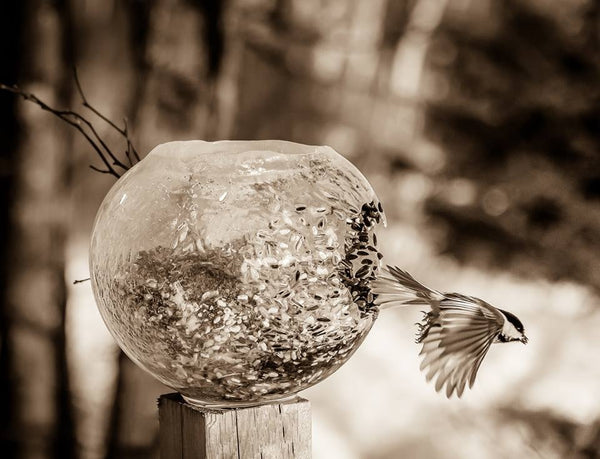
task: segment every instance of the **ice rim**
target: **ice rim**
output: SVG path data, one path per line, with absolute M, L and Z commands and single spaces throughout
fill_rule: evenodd
M 147 156 L 169 156 L 175 152 L 182 158 L 194 157 L 211 154 L 236 155 L 241 153 L 260 152 L 272 152 L 288 156 L 301 156 L 322 153 L 337 153 L 332 147 L 324 145 L 309 145 L 283 140 L 267 139 L 269 140 L 221 140 L 212 142 L 201 140 L 193 140 L 171 141 L 157 145 Z

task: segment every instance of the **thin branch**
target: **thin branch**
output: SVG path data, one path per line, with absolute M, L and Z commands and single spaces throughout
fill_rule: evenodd
M 127 120 L 124 119 L 124 129 L 118 126 L 88 102 L 80 83 L 76 68 L 74 68 L 74 77 L 77 91 L 82 100 L 83 106 L 88 109 L 120 134 L 126 140 L 127 146 L 125 153 L 128 165 L 121 161 L 106 144 L 93 125 L 87 118 L 72 110 L 59 110 L 48 105 L 32 93 L 27 92 L 16 85 L 11 86 L 0 83 L 0 90 L 8 91 L 36 104 L 42 109 L 51 113 L 79 131 L 96 152 L 104 165 L 106 169 L 90 166 L 94 171 L 115 176 L 118 179 L 121 175 L 116 168 L 126 171 L 132 167 L 134 163 L 140 161 L 140 157 L 130 138 Z
M 98 168 L 97 167 L 93 165 L 89 165 L 89 168 L 97 172 L 105 174 L 112 174 L 112 171 L 110 170 L 105 170 Z
M 89 104 L 86 99 L 79 81 L 78 75 L 76 70 L 74 67 L 74 77 L 77 89 L 79 94 L 82 99 L 83 105 L 111 126 L 118 130 L 119 129 L 113 122 L 103 115 L 96 109 Z M 95 135 L 99 141 L 113 161 L 113 164 L 126 170 L 129 168 L 126 165 L 119 161 L 118 159 L 99 137 L 98 135 Z M 90 123 L 90 127 L 95 134 L 95 130 Z
M 131 166 L 132 165 L 133 167 L 133 162 L 131 157 L 132 155 L 132 151 L 135 156 L 136 160 L 136 162 L 140 161 L 139 157 L 132 144 L 130 140 L 128 126 L 128 122 L 126 117 L 123 118 L 124 127 L 123 131 L 127 142 L 127 148 L 125 152 Z
M 133 152 L 136 161 L 141 161 L 137 151 L 133 145 L 129 136 L 127 121 L 128 120 L 124 119 L 124 129 L 120 128 L 111 120 L 90 104 L 88 102 L 81 85 L 76 67 L 74 67 L 73 72 L 77 90 L 82 100 L 82 105 L 92 111 L 96 115 L 108 124 L 121 135 L 124 137 L 127 143 L 128 159 L 130 152 Z
M 90 122 L 79 114 L 69 110 L 58 110 L 50 106 L 33 94 L 23 90 L 16 85 L 10 86 L 0 83 L 0 89 L 8 91 L 21 97 L 25 100 L 32 102 L 39 106 L 43 110 L 51 113 L 75 128 L 85 137 L 88 142 L 94 149 L 108 170 L 110 174 L 118 178 L 121 176 L 113 167 L 103 151 L 103 150 L 109 150 L 107 146 L 101 140 Z M 87 132 L 81 124 L 82 123 L 91 130 L 92 136 Z M 91 136 L 101 141 L 100 147 Z
M 78 283 L 83 283 L 91 280 L 90 279 L 88 276 L 88 278 L 82 279 L 80 279 L 73 281 L 73 285 L 80 284 Z

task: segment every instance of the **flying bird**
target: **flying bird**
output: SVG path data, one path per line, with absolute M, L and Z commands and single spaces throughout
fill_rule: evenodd
M 460 398 L 467 384 L 472 387 L 482 361 L 493 343 L 519 341 L 526 345 L 528 339 L 524 333 L 524 327 L 520 320 L 512 313 L 495 307 L 478 298 L 455 293 L 442 293 L 428 288 L 417 281 L 407 272 L 389 265 L 379 278 L 373 282 L 372 292 L 377 295 L 375 302 L 382 308 L 395 305 L 421 305 L 430 307 L 430 311 L 424 311 L 424 316 L 418 327 L 416 342 L 423 345 L 419 355 L 423 357 L 420 368 L 425 374 L 428 382 L 435 378 L 435 389 L 439 392 L 445 387 L 445 394 L 449 399 L 454 392 Z

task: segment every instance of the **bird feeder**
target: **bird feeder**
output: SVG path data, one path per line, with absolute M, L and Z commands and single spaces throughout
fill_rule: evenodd
M 284 400 L 328 377 L 348 360 L 364 339 L 378 314 L 370 284 L 381 268 L 376 233 L 384 221 L 383 208 L 363 174 L 331 148 L 270 140 L 266 141 L 172 142 L 158 146 L 119 180 L 107 194 L 96 217 L 91 244 L 90 265 L 93 290 L 104 321 L 121 348 L 137 364 L 165 384 L 177 390 L 189 403 L 204 407 L 243 407 Z

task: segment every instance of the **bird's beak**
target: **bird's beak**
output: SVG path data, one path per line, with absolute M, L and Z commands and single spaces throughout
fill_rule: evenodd
M 520 339 L 520 340 L 523 344 L 527 344 L 528 343 L 528 339 L 524 334 Z

